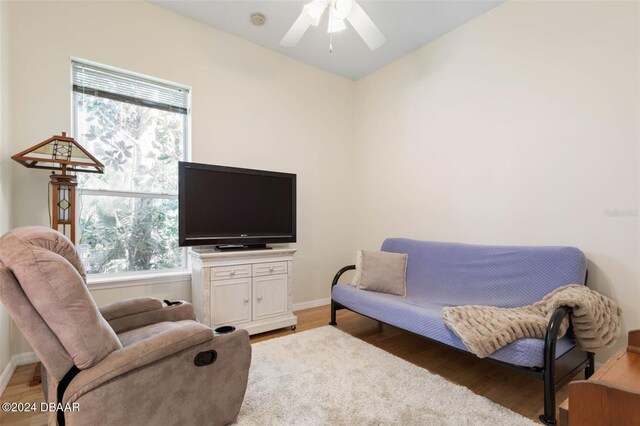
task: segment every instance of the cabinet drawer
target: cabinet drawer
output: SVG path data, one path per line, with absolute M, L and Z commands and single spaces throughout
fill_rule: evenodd
M 232 279 L 241 278 L 247 278 L 251 277 L 251 265 L 231 265 L 233 266 L 215 267 L 211 268 L 211 281 L 216 281 Z
M 287 262 L 273 262 L 271 263 L 267 263 L 253 264 L 253 276 L 255 277 L 272 275 L 283 274 L 287 274 Z

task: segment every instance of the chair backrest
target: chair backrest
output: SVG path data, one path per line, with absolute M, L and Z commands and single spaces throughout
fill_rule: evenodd
M 0 238 L 0 261 L 10 272 L 37 314 L 54 335 L 78 368 L 83 369 L 89 368 L 100 361 L 112 351 L 122 348 L 121 344 L 114 331 L 100 314 L 98 309 L 85 284 L 85 271 L 73 245 L 65 236 L 54 230 L 44 227 L 23 227 L 11 231 Z M 50 345 L 55 346 L 51 338 L 41 342 L 34 333 L 28 331 L 29 324 L 15 318 L 14 319 L 29 342 L 39 355 L 48 356 Z M 19 303 L 17 292 L 2 293 L 2 302 L 8 306 L 11 317 L 25 313 L 11 308 L 12 304 Z
M 11 272 L 0 262 L 0 299 L 6 307 L 9 314 L 24 336 L 31 344 L 34 351 L 49 373 L 58 383 L 74 364 L 70 356 L 62 345 L 57 337 L 34 308 Z
M 382 243 L 382 250 L 390 252 L 408 253 L 407 278 L 407 297 L 427 301 L 444 306 L 459 305 L 484 305 L 504 307 L 512 307 L 528 305 L 540 300 L 548 293 L 563 285 L 584 283 L 586 271 L 586 257 L 579 249 L 571 247 L 493 246 L 438 242 L 421 241 L 399 238 L 389 238 Z

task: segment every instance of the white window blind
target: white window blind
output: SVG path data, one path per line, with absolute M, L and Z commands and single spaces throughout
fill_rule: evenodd
M 155 81 L 137 77 L 133 77 L 113 71 L 74 61 L 72 65 L 73 91 L 79 93 L 101 97 L 157 109 L 185 114 L 188 114 L 188 102 L 189 90 L 167 85 Z

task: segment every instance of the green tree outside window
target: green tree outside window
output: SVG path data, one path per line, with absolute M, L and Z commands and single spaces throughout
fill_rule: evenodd
M 177 171 L 178 161 L 183 160 L 187 125 L 187 115 L 86 94 L 73 92 L 76 124 L 76 138 L 106 166 L 104 175 L 83 174 L 79 175 L 79 227 L 80 231 L 79 250 L 88 273 L 98 274 L 172 269 L 184 267 L 184 252 L 178 245 L 178 209 L 177 198 L 178 176 Z

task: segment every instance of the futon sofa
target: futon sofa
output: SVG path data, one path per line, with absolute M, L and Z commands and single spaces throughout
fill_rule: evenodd
M 587 277 L 586 258 L 580 250 L 570 247 L 489 246 L 423 241 L 399 238 L 389 238 L 382 243 L 381 251 L 408 254 L 405 297 L 359 289 L 350 284 L 338 284 L 340 277 L 348 270 L 355 269 L 355 265 L 346 266 L 337 273 L 332 284 L 331 325 L 336 325 L 336 310 L 347 309 L 457 349 L 468 352 L 462 341 L 446 326 L 441 313 L 443 307 L 465 305 L 482 305 L 504 307 L 517 307 L 533 304 L 555 289 L 567 284 L 586 283 Z M 555 390 L 583 369 L 587 378 L 594 372 L 594 354 L 581 351 L 573 341 L 570 330 L 565 337 L 557 338 L 561 322 L 571 312 L 569 307 L 560 307 L 550 318 L 545 340 L 530 338 L 519 339 L 490 355 L 487 360 L 509 366 L 544 381 L 544 414 L 539 417 L 544 424 L 556 423 L 556 411 Z

